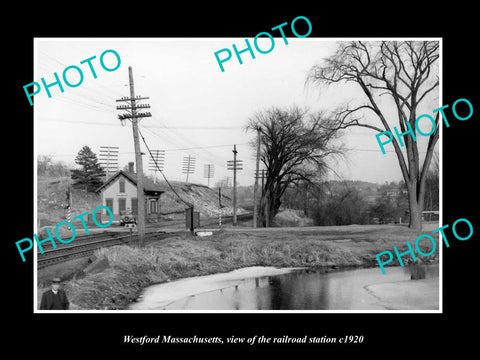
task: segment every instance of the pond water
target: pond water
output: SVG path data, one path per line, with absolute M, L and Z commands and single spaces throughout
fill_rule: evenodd
M 388 267 L 384 276 L 379 268 L 370 268 L 328 272 L 309 269 L 279 269 L 267 267 L 254 267 L 237 270 L 232 272 L 185 279 L 151 286 L 145 289 L 139 301 L 131 305 L 129 309 L 140 310 L 384 310 L 388 309 L 417 310 L 438 310 L 439 302 L 439 265 L 416 265 L 408 267 Z M 420 278 L 420 280 L 410 280 L 413 278 Z

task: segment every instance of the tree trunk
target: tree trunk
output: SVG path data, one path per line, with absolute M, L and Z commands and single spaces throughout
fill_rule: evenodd
M 420 230 L 422 230 L 422 221 L 421 216 L 422 218 L 422 213 L 416 203 L 410 202 L 410 218 L 409 227 L 413 229 Z
M 261 227 L 267 227 L 267 223 L 266 216 L 268 212 L 268 209 L 266 209 L 266 200 L 265 193 L 263 193 L 261 197 L 260 202 L 258 216 L 258 222 Z
M 269 227 L 272 225 L 274 217 L 278 212 L 281 202 L 275 198 L 275 196 L 267 187 L 260 201 L 260 207 L 258 216 L 259 222 L 262 227 Z
M 269 226 L 272 226 L 274 217 L 278 213 L 279 207 L 279 202 L 276 197 L 275 195 L 270 197 L 268 204 L 269 202 L 268 222 Z
M 418 230 L 422 230 L 422 219 L 423 203 L 423 199 L 417 198 L 417 184 L 415 179 L 412 183 L 408 184 L 407 189 L 408 189 L 409 205 L 410 220 L 409 221 L 409 228 Z

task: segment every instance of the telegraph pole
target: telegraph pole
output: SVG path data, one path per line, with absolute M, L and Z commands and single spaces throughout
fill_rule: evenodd
M 146 207 L 144 194 L 143 173 L 143 164 L 138 132 L 138 120 L 144 117 L 151 117 L 150 112 L 144 113 L 137 112 L 138 109 L 150 108 L 150 105 L 144 104 L 137 104 L 137 101 L 150 98 L 137 96 L 135 96 L 133 74 L 131 65 L 129 68 L 130 98 L 123 97 L 116 102 L 123 101 L 130 103 L 130 106 L 125 105 L 117 106 L 117 110 L 126 110 L 127 113 L 118 116 L 124 126 L 125 119 L 130 119 L 132 123 L 132 128 L 133 132 L 136 166 L 138 211 L 137 218 L 138 243 L 141 248 L 145 245 L 145 215 Z
M 242 170 L 242 160 L 237 160 L 237 155 L 236 144 L 234 144 L 233 155 L 234 153 L 234 160 L 232 161 L 227 161 L 227 166 L 229 170 L 233 170 L 233 226 L 237 226 L 236 205 L 236 173 L 238 170 Z
M 234 143 L 234 148 L 233 152 L 234 156 L 233 171 L 233 226 L 237 226 L 236 206 L 236 182 L 237 162 L 237 158 L 236 160 L 237 153 L 236 146 Z
M 207 185 L 209 188 L 209 180 L 214 177 L 214 164 L 205 164 L 204 167 L 204 178 L 207 178 Z
M 195 170 L 195 157 L 193 157 L 190 155 L 187 156 L 189 157 L 185 157 L 184 156 L 183 161 L 182 173 L 186 174 L 186 183 L 188 183 L 188 176 L 189 174 L 193 174 Z
M 265 170 L 263 169 L 260 171 L 262 172 L 261 179 L 262 177 L 262 182 L 261 186 L 262 190 L 262 197 L 264 193 L 264 184 L 265 174 Z
M 118 171 L 118 159 L 119 147 L 107 146 L 100 146 L 99 155 L 99 162 L 102 167 L 106 170 L 106 179 L 110 178 L 110 173 Z
M 253 223 L 253 227 L 255 228 L 257 227 L 258 217 L 258 203 L 257 199 L 258 187 L 259 165 L 260 157 L 260 133 L 261 129 L 259 126 L 256 128 L 257 132 L 257 143 L 256 164 L 256 170 L 254 188 L 254 197 L 253 201 L 254 201 Z
M 151 171 L 154 171 L 154 182 L 156 185 L 157 177 L 157 172 L 158 170 L 163 171 L 164 168 L 165 150 L 151 150 L 151 157 L 149 163 L 149 168 L 147 168 Z

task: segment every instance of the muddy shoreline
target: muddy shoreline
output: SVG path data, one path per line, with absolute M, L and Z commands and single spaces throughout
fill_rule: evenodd
M 190 277 L 222 273 L 250 266 L 269 266 L 278 268 L 301 267 L 315 271 L 325 272 L 377 267 L 375 253 L 400 245 L 416 234 L 411 230 L 392 228 L 389 235 L 385 231 L 367 236 L 363 233 L 358 235 L 350 234 L 347 241 L 332 240 L 323 238 L 317 233 L 303 234 L 302 238 L 287 232 L 275 234 L 275 238 L 266 238 L 257 234 L 245 233 L 218 233 L 205 239 L 193 238 L 187 234 L 175 235 L 166 242 L 152 242 L 143 249 L 125 246 L 119 246 L 98 250 L 90 264 L 85 260 L 74 266 L 59 269 L 38 275 L 38 299 L 46 289 L 47 279 L 54 275 L 62 277 L 63 285 L 71 303 L 70 310 L 124 310 L 135 301 L 145 288 L 152 285 Z M 435 254 L 423 261 L 430 263 L 439 262 Z M 393 262 L 388 265 L 399 265 Z

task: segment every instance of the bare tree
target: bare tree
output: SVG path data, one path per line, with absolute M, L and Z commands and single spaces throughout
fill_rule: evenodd
M 410 128 L 416 136 L 415 122 L 418 115 L 420 104 L 429 97 L 436 96 L 435 90 L 439 84 L 437 61 L 439 57 L 439 43 L 435 41 L 387 41 L 366 43 L 360 41 L 341 44 L 335 54 L 328 58 L 324 64 L 313 66 L 306 81 L 321 84 L 326 84 L 350 82 L 357 84 L 365 96 L 364 102 L 352 107 L 348 105 L 335 110 L 335 114 L 329 124 L 330 129 L 343 129 L 354 126 L 366 127 L 380 133 L 386 131 L 392 132 L 392 124 L 396 123 L 403 134 Z M 423 209 L 426 176 L 439 135 L 439 117 L 437 112 L 435 120 L 436 129 L 429 137 L 425 156 L 422 163 L 419 154 L 417 142 L 410 136 L 405 136 L 406 158 L 402 152 L 402 146 L 395 137 L 392 143 L 408 192 L 411 228 L 421 229 L 422 224 L 421 217 Z M 391 99 L 384 99 L 393 103 L 396 115 L 392 116 L 382 106 L 381 96 L 389 95 Z M 377 119 L 376 125 L 367 121 L 372 116 Z
M 439 210 L 439 159 L 438 154 L 439 153 L 435 152 L 429 169 L 426 177 L 425 194 L 425 206 L 426 210 Z
M 300 181 L 307 182 L 323 174 L 327 167 L 326 160 L 329 156 L 342 153 L 340 149 L 332 146 L 331 142 L 336 136 L 337 132 L 321 127 L 320 124 L 323 120 L 320 114 L 312 115 L 296 107 L 284 110 L 275 107 L 256 113 L 248 122 L 246 129 L 256 131 L 260 127 L 261 139 L 260 161 L 265 165 L 267 172 L 263 194 L 260 201 L 259 219 L 263 226 L 269 226 L 280 208 L 282 196 L 289 185 Z M 251 144 L 255 148 L 255 144 Z
M 52 162 L 53 156 L 51 155 L 41 155 L 41 154 L 37 156 L 37 174 L 40 175 L 45 175 L 47 174 L 47 170 L 51 164 Z

